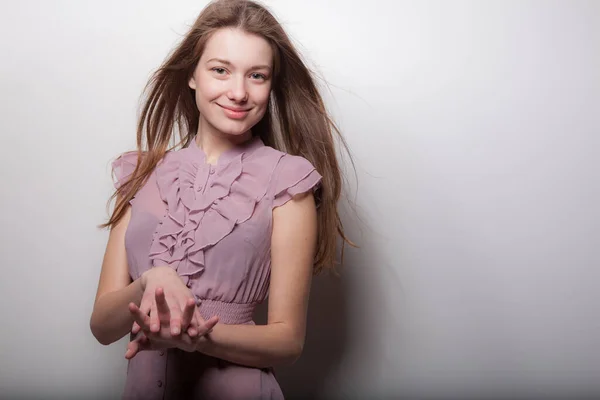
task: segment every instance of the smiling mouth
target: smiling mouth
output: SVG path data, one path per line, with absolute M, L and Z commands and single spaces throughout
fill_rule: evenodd
M 218 106 L 224 109 L 235 112 L 246 112 L 251 110 L 249 109 L 236 109 L 224 106 L 218 103 L 216 103 Z

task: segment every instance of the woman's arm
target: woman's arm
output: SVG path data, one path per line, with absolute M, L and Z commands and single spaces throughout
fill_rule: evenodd
M 174 337 L 184 332 L 194 337 L 206 334 L 218 321 L 217 317 L 204 322 L 195 304 L 194 297 L 175 270 L 167 266 L 159 266 L 148 269 L 139 278 L 132 282 L 129 274 L 125 244 L 125 233 L 131 217 L 131 207 L 128 208 L 124 216 L 111 230 L 106 249 L 93 311 L 90 321 L 90 327 L 93 334 L 100 343 L 107 345 L 118 340 L 130 332 L 138 333 L 132 326 L 136 316 L 130 310 L 131 303 L 140 308 L 143 315 L 152 314 L 148 319 L 152 332 L 159 332 L 164 322 L 168 325 Z M 167 319 L 160 322 L 155 298 L 160 291 L 163 302 L 163 316 Z M 194 305 L 190 314 L 183 314 L 189 302 Z
M 124 243 L 125 234 L 131 215 L 131 207 L 129 207 L 123 218 L 111 229 L 104 257 L 94 306 L 90 321 L 90 327 L 93 334 L 101 344 L 107 345 L 120 339 L 130 331 L 134 320 L 128 308 L 128 304 L 132 302 L 139 305 L 143 294 L 143 286 L 140 278 L 132 282 L 128 272 L 127 258 Z
M 292 363 L 301 355 L 305 339 L 306 318 L 316 244 L 317 232 L 317 223 L 316 208 L 312 192 L 296 197 L 284 205 L 273 210 L 273 225 L 271 247 L 271 271 L 267 325 L 230 325 L 220 324 L 214 327 L 211 333 L 200 339 L 197 350 L 203 353 L 235 363 L 259 368 Z

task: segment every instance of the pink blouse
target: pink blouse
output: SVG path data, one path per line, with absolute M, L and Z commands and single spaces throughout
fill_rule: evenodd
M 135 280 L 145 271 L 154 266 L 169 266 L 176 270 L 196 298 L 203 318 L 219 315 L 222 324 L 253 324 L 252 317 L 255 307 L 267 297 L 269 287 L 272 210 L 290 200 L 294 195 L 316 189 L 321 181 L 321 176 L 307 159 L 281 152 L 265 145 L 258 136 L 245 143 L 221 154 L 216 165 L 207 164 L 205 155 L 193 139 L 184 149 L 167 153 L 131 202 L 131 216 L 125 237 L 125 243 L 130 277 Z M 146 351 L 138 354 L 129 363 L 124 399 L 149 399 L 210 398 L 221 399 L 242 398 L 279 399 L 284 398 L 271 369 L 258 369 L 238 365 L 197 353 L 188 353 L 175 349 L 164 351 Z M 128 152 L 119 157 L 113 164 L 118 187 L 135 169 L 137 152 Z

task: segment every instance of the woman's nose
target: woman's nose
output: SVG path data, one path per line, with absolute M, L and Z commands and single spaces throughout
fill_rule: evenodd
M 231 85 L 229 89 L 228 96 L 231 101 L 240 102 L 247 101 L 248 97 L 248 93 L 246 87 L 246 83 L 244 77 L 237 77 L 231 80 Z

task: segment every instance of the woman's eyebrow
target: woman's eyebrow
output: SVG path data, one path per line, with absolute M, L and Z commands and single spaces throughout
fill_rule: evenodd
M 233 64 L 229 61 L 224 59 L 216 58 L 212 58 L 208 60 L 207 63 L 212 62 L 218 62 L 228 66 L 230 66 Z M 254 66 L 253 66 L 249 69 L 266 69 L 271 70 L 271 67 L 268 65 L 256 65 Z

